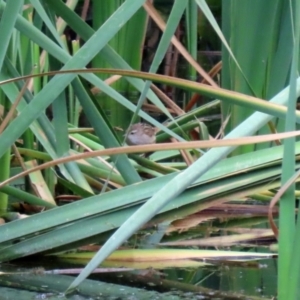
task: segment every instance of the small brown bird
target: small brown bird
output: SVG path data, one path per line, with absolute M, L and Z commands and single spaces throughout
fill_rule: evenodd
M 156 142 L 156 129 L 150 125 L 143 123 L 136 123 L 131 126 L 127 131 L 126 135 L 126 143 L 129 145 L 135 145 L 152 144 Z

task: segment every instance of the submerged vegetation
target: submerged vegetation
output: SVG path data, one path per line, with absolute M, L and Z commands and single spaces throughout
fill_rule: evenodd
M 161 1 L 139 0 L 8 0 L 0 2 L 0 31 L 2 42 L 0 50 L 0 158 L 1 162 L 0 195 L 1 220 L 0 233 L 0 260 L 3 264 L 3 275 L 0 279 L 1 286 L 22 288 L 32 298 L 32 291 L 55 297 L 60 293 L 68 294 L 76 289 L 88 297 L 139 294 L 138 299 L 176 299 L 193 298 L 187 292 L 208 296 L 213 294 L 224 299 L 258 299 L 276 296 L 281 300 L 298 299 L 300 294 L 298 283 L 300 273 L 297 207 L 300 147 L 297 128 L 300 121 L 297 99 L 300 95 L 299 71 L 300 1 L 266 0 L 220 1 L 188 0 Z M 146 286 L 152 281 L 160 292 L 172 291 L 175 286 L 182 294 L 161 293 L 126 287 L 123 294 L 107 284 L 99 289 L 95 282 L 86 279 L 90 274 L 111 272 L 115 280 L 121 271 L 124 285 L 132 281 Z M 156 143 L 129 146 L 125 144 L 127 128 L 139 121 L 155 126 Z M 69 263 L 86 267 L 82 269 L 63 269 Z M 41 258 L 42 268 L 32 268 L 37 257 Z M 22 268 L 18 271 L 5 263 L 12 262 Z M 245 280 L 237 280 L 236 273 L 243 272 Z M 56 274 L 52 266 L 49 260 L 60 267 Z M 17 291 L 6 290 L 16 298 Z M 184 275 L 177 268 L 189 269 Z M 79 274 L 74 278 L 60 274 Z M 19 274 L 27 274 L 25 283 Z M 60 275 L 59 283 L 52 282 Z M 262 271 L 267 263 L 269 271 Z

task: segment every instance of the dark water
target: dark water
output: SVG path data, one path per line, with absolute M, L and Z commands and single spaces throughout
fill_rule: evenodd
M 8 266 L 8 270 L 14 274 L 0 277 L 0 285 L 3 289 L 9 286 L 7 282 L 12 282 L 18 288 L 15 293 L 25 292 L 21 298 L 3 298 L 0 294 L 0 299 L 34 299 L 58 299 L 181 299 L 272 299 L 276 294 L 277 287 L 276 268 L 277 263 L 276 259 L 261 260 L 257 262 L 239 263 L 212 262 L 212 264 L 200 267 L 194 267 L 158 269 L 136 269 L 129 272 L 120 272 L 92 274 L 86 282 L 89 286 L 70 295 L 63 295 L 62 293 L 72 281 L 75 275 L 67 275 L 18 274 L 14 272 L 24 271 L 23 267 L 30 268 L 42 267 L 46 270 L 59 270 L 81 268 L 80 264 L 76 264 L 51 258 L 29 260 L 29 258 Z M 25 284 L 25 287 L 16 285 L 18 282 Z M 5 295 L 11 296 L 6 288 Z M 116 264 L 110 267 L 121 267 Z M 7 265 L 3 267 L 4 271 Z

